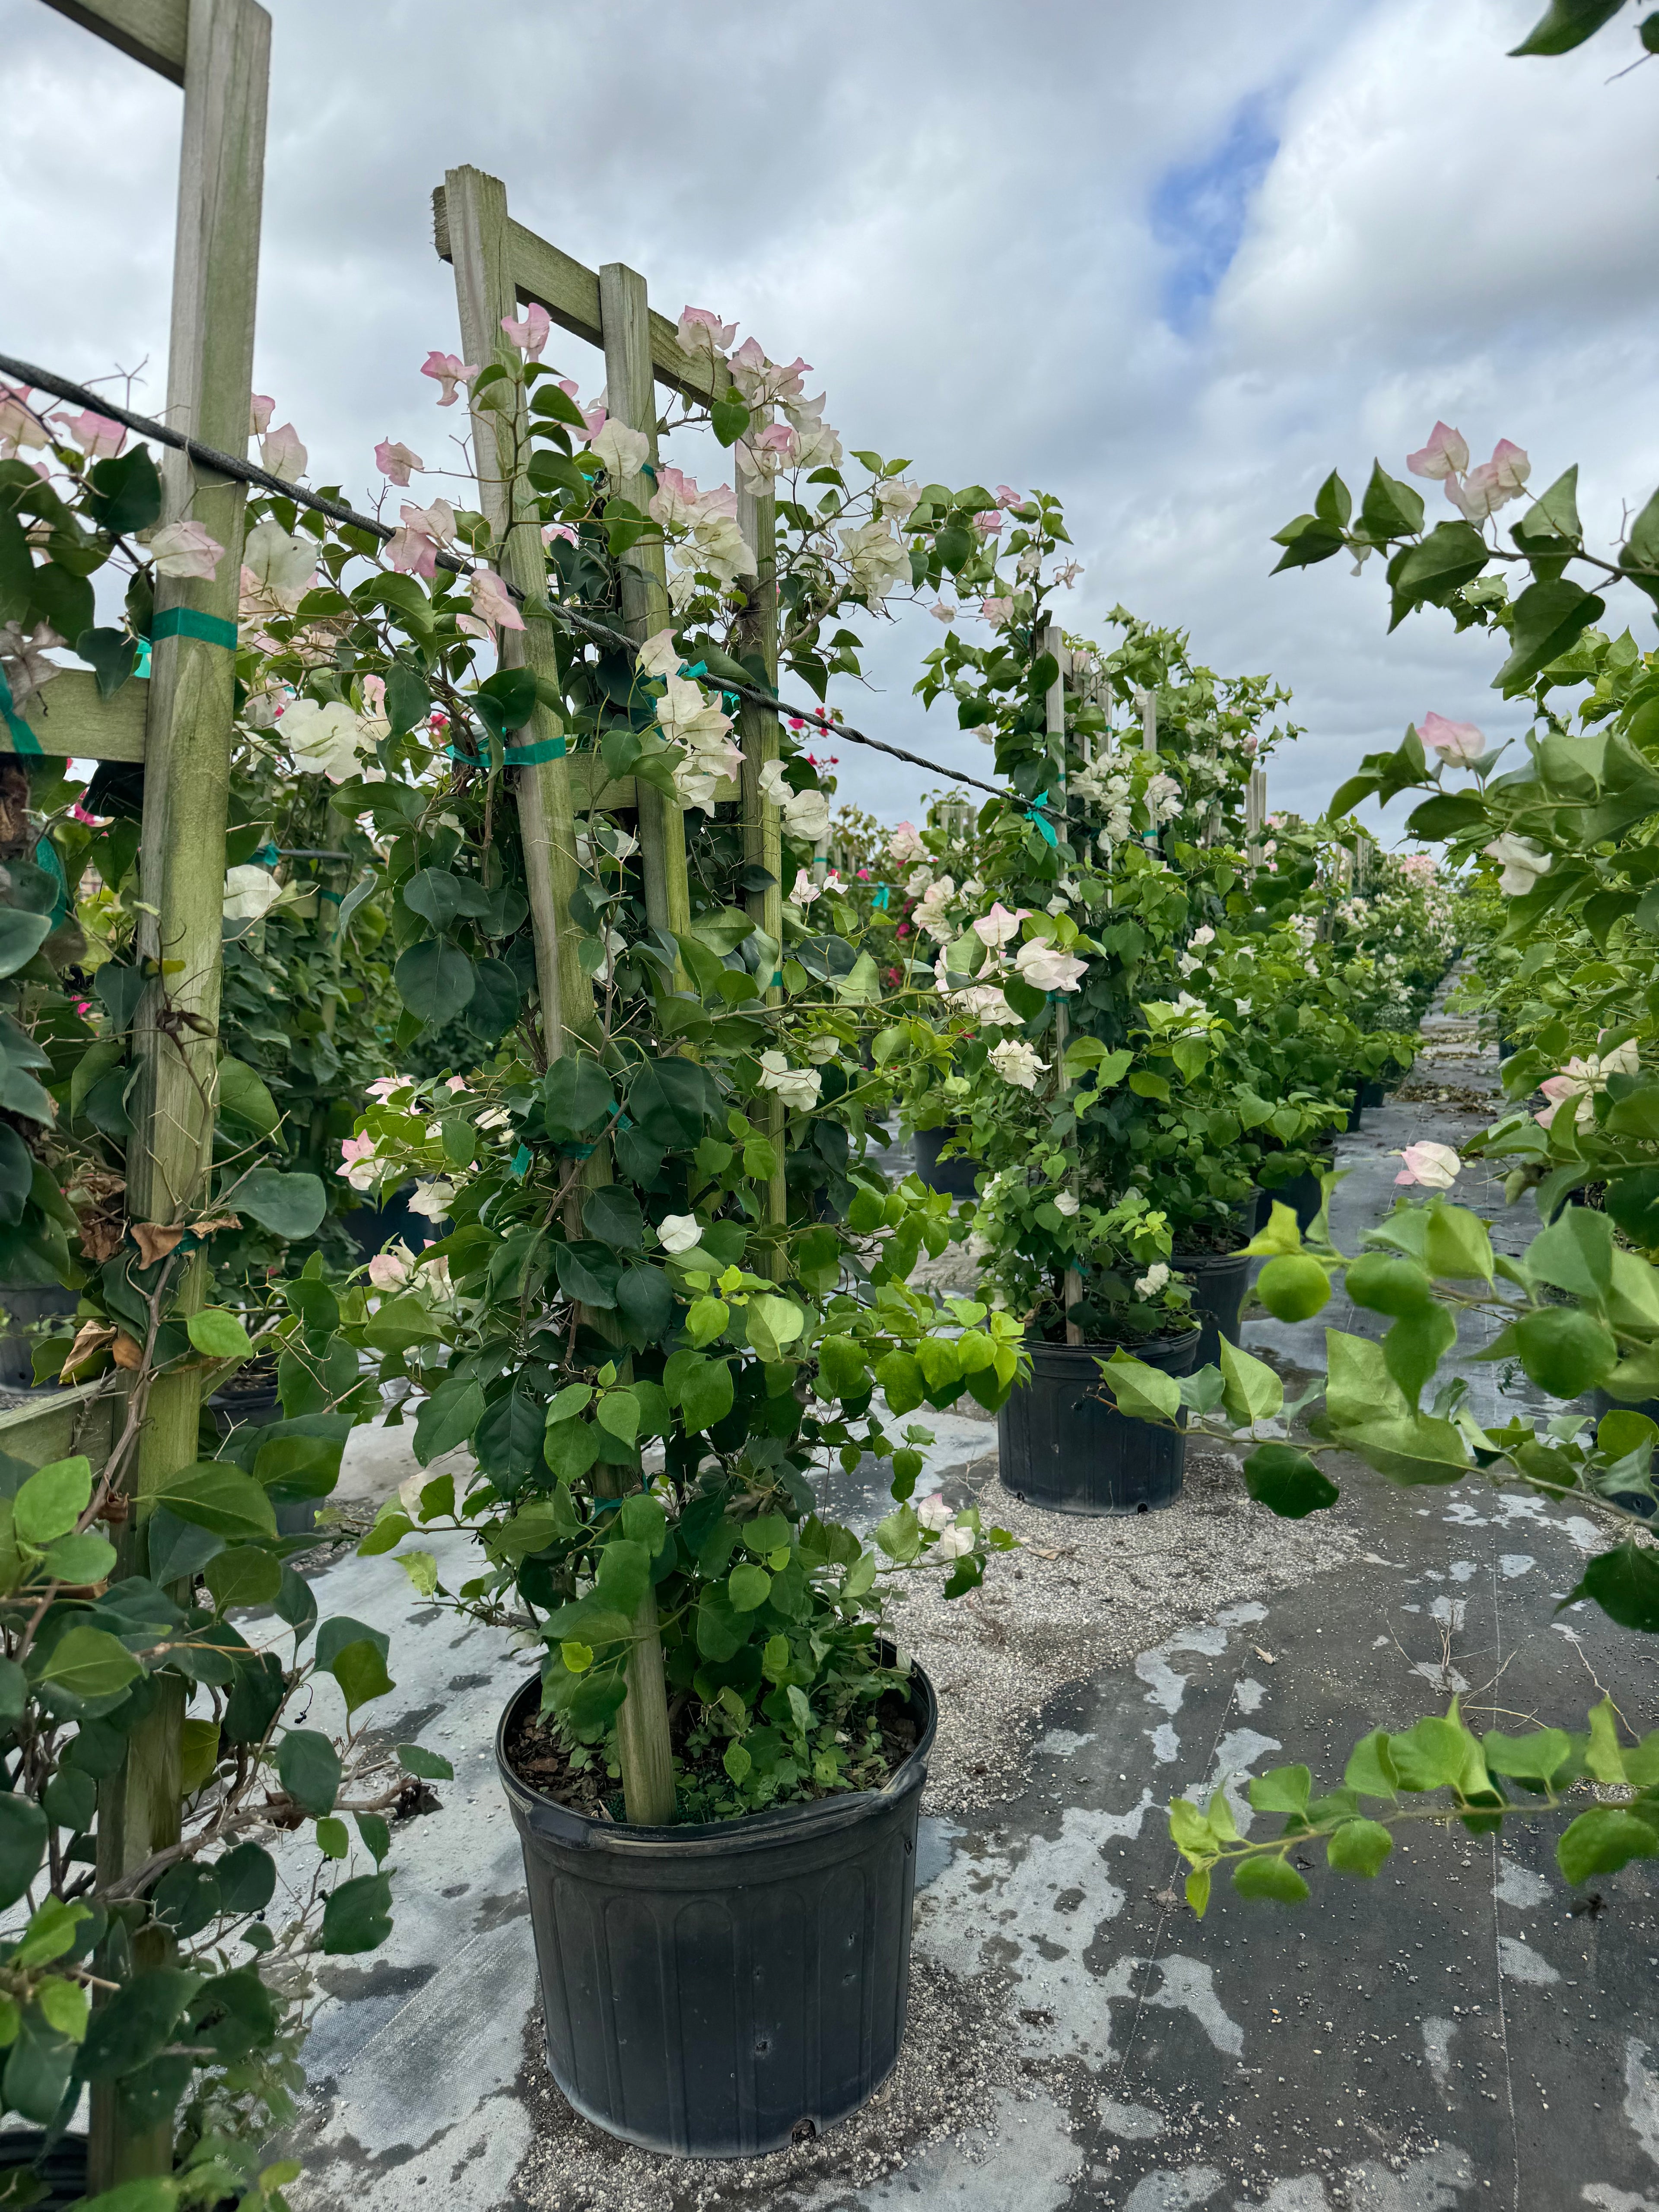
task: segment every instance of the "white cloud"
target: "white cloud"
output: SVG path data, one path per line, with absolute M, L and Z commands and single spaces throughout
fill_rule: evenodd
M 418 362 L 456 342 L 452 278 L 430 250 L 429 193 L 447 165 L 473 158 L 507 179 L 515 214 L 591 265 L 619 257 L 647 272 L 657 306 L 712 305 L 782 356 L 804 352 L 847 443 L 911 456 L 921 477 L 1045 485 L 1063 495 L 1086 574 L 1066 617 L 1098 635 L 1115 601 L 1191 632 L 1194 653 L 1225 672 L 1271 672 L 1292 687 L 1306 737 L 1271 769 L 1273 801 L 1316 808 L 1356 759 L 1429 708 L 1501 730 L 1516 720 L 1486 688 L 1500 654 L 1431 613 L 1389 636 L 1376 564 L 1354 581 L 1343 563 L 1272 579 L 1270 532 L 1301 508 L 1334 463 L 1358 489 L 1376 453 L 1395 471 L 1442 414 L 1482 453 L 1501 434 L 1529 447 L 1540 485 L 1579 459 L 1586 522 L 1607 541 L 1659 474 L 1650 394 L 1656 298 L 1650 76 L 1605 82 L 1635 52 L 1616 28 L 1565 61 L 1505 59 L 1542 0 L 1291 0 L 1269 12 L 1185 0 L 1135 11 L 1060 0 L 1018 26 L 990 0 L 802 2 L 768 15 L 732 0 L 684 12 L 623 0 L 573 16 L 521 0 L 496 0 L 488 30 L 440 0 L 282 0 L 276 20 L 257 380 L 311 447 L 313 478 L 370 492 L 374 443 L 390 434 L 441 464 L 453 418 L 434 416 Z M 180 96 L 33 0 L 0 0 L 11 94 L 0 173 L 11 217 L 0 243 L 8 349 L 82 377 L 151 357 L 137 404 L 161 404 Z M 908 696 L 915 665 L 939 630 L 909 617 L 871 656 L 881 689 L 842 701 L 876 735 L 984 775 L 987 752 Z M 843 788 L 890 818 L 912 811 L 923 777 L 842 744 Z M 603 379 L 597 356 L 560 337 L 554 352 L 590 392 Z M 1608 615 L 1653 633 L 1626 592 Z

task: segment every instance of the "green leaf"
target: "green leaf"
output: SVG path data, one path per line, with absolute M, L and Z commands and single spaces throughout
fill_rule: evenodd
M 733 1568 L 728 1579 L 728 1591 L 732 1609 L 738 1613 L 752 1612 L 765 1601 L 770 1592 L 773 1579 L 766 1570 L 751 1563 L 744 1563 Z
M 557 1141 L 578 1141 L 587 1136 L 612 1113 L 617 1101 L 611 1079 L 596 1060 L 573 1054 L 555 1060 L 542 1082 L 544 1120 L 550 1137 Z
M 303 1812 L 318 1818 L 332 1812 L 343 1777 L 342 1763 L 329 1737 L 314 1729 L 287 1729 L 277 1744 L 276 1764 L 283 1788 Z
M 392 978 L 407 1009 L 431 1028 L 440 1028 L 465 1011 L 473 994 L 476 981 L 472 961 L 458 949 L 436 939 L 427 939 L 410 948 L 398 959 Z
M 164 1966 L 143 1971 L 121 1986 L 94 2013 L 78 2063 L 77 2072 L 88 2081 L 108 2081 L 149 2063 L 170 2041 L 173 2029 L 203 1984 L 203 1976 L 178 1968 Z
M 612 1389 L 601 1397 L 596 1408 L 596 1418 L 600 1427 L 626 1444 L 632 1445 L 637 1437 L 640 1423 L 640 1403 L 629 1389 Z
M 1241 1896 L 1288 1904 L 1303 1902 L 1310 1894 L 1309 1886 L 1289 1861 L 1278 1856 L 1248 1856 L 1236 1863 L 1232 1876 L 1234 1887 Z
M 1555 1397 L 1573 1398 L 1595 1386 L 1608 1375 L 1618 1358 L 1618 1344 L 1604 1323 L 1578 1308 L 1550 1306 L 1527 1310 L 1513 1322 L 1506 1335 L 1528 1377 Z
M 254 1349 L 240 1317 L 223 1308 L 208 1307 L 189 1316 L 185 1325 L 191 1343 L 198 1351 L 212 1358 L 251 1358 Z
M 354 1714 L 362 1705 L 391 1692 L 395 1687 L 386 1670 L 383 1656 L 374 1642 L 362 1639 L 350 1643 L 333 1656 L 328 1666 L 343 1693 L 349 1716 Z
M 391 1877 L 384 1872 L 343 1882 L 331 1892 L 325 1906 L 321 1940 L 321 1949 L 328 1955 L 349 1955 L 374 1950 L 391 1934 Z
M 483 915 L 489 906 L 489 894 L 477 878 L 459 876 L 446 869 L 429 867 L 416 871 L 400 886 L 405 905 L 436 930 L 447 931 L 459 918 L 476 919 Z M 528 678 L 532 672 L 526 669 L 513 672 Z
M 100 459 L 89 470 L 83 510 L 98 529 L 110 535 L 132 535 L 158 522 L 162 510 L 161 484 L 152 454 L 146 446 L 136 444 L 127 453 Z
M 1273 574 L 1318 563 L 1343 550 L 1344 540 L 1342 530 L 1318 515 L 1305 514 L 1297 517 L 1273 535 L 1272 540 L 1285 549 L 1274 568 Z
M 485 1411 L 484 1395 L 479 1382 L 469 1376 L 451 1376 L 443 1381 L 422 1405 L 416 1419 L 414 1449 L 416 1458 L 422 1466 L 470 1439 Z
M 632 1191 L 620 1185 L 605 1185 L 590 1194 L 582 1208 L 582 1222 L 590 1237 L 609 1245 L 629 1250 L 640 1250 L 643 1239 L 644 1217 L 638 1200 Z
M 1359 1741 L 1350 1756 L 1345 1772 L 1345 1786 L 1364 1796 L 1390 1799 L 1397 1795 L 1400 1777 L 1392 1755 L 1390 1737 L 1386 1730 L 1377 1729 Z
M 1284 1404 L 1283 1383 L 1273 1369 L 1224 1338 L 1219 1345 L 1219 1364 L 1224 1384 L 1223 1402 L 1230 1419 L 1241 1427 L 1277 1415 Z
M 43 1571 L 55 1581 L 75 1585 L 90 1584 L 106 1579 L 114 1571 L 118 1557 L 114 1546 L 100 1535 L 90 1532 L 64 1535 L 49 1546 L 44 1554 Z
M 166 1476 L 155 1486 L 153 1500 L 192 1525 L 228 1539 L 239 1540 L 276 1534 L 272 1504 L 260 1483 L 228 1462 L 201 1462 Z
M 1565 1605 L 1590 1597 L 1619 1626 L 1641 1632 L 1659 1633 L 1659 1553 L 1627 1542 L 1591 1560 Z
M 95 627 L 82 632 L 73 643 L 77 657 L 89 665 L 94 672 L 100 700 L 111 699 L 133 674 L 137 663 L 138 647 L 133 637 L 125 629 L 108 627 Z
M 37 1984 L 34 1999 L 45 2018 L 57 2033 L 78 2045 L 84 2040 L 89 2019 L 89 2001 L 85 1989 L 80 1984 L 58 1977 L 51 1977 Z
M 238 1212 L 248 1215 L 261 1226 L 288 1242 L 299 1241 L 315 1234 L 327 1211 L 327 1195 L 320 1178 L 307 1173 L 287 1173 L 270 1167 L 258 1167 L 240 1180 L 225 1197 Z
M 0 1793 L 0 1910 L 9 1909 L 23 1896 L 39 1869 L 46 1852 L 49 1830 L 47 1819 L 39 1804 L 15 1792 Z
M 45 1464 L 22 1483 L 12 1503 L 13 1525 L 16 1536 L 41 1547 L 71 1531 L 91 1498 L 92 1474 L 89 1461 L 82 1455 Z
M 1362 502 L 1359 530 L 1379 546 L 1401 537 L 1413 536 L 1421 531 L 1425 513 L 1422 496 L 1413 487 L 1388 475 L 1376 460 Z
M 625 1618 L 631 1617 L 641 1603 L 650 1585 L 651 1555 L 644 1544 L 625 1537 L 613 1536 L 604 1547 L 600 1553 L 594 1594 L 598 1600 Z
M 1406 613 L 1422 603 L 1445 605 L 1455 591 L 1479 574 L 1490 559 L 1490 551 L 1478 532 L 1468 521 L 1442 521 L 1419 544 L 1403 549 L 1389 562 L 1388 575 L 1394 590 L 1394 608 L 1390 628 L 1396 627 Z
M 14 907 L 0 908 L 0 978 L 9 976 L 27 964 L 52 932 L 51 915 L 29 913 Z
M 1287 1443 L 1267 1443 L 1258 1445 L 1243 1462 L 1248 1494 L 1280 1517 L 1300 1519 L 1337 1503 L 1340 1492 L 1306 1453 Z
M 1387 1827 L 1367 1819 L 1353 1819 L 1342 1822 L 1329 1836 L 1327 1845 L 1328 1863 L 1333 1870 L 1374 1879 L 1393 1849 L 1392 1838 Z
M 1154 1369 L 1118 1348 L 1108 1360 L 1097 1363 L 1120 1411 L 1129 1417 L 1144 1419 L 1173 1421 L 1181 1405 L 1179 1379 Z
M 41 1670 L 40 1680 L 79 1700 L 88 1701 L 110 1697 L 126 1688 L 143 1671 L 140 1663 L 112 1633 L 87 1626 L 74 1626 L 58 1640 Z
M 1624 0 L 1551 0 L 1547 11 L 1519 46 L 1509 51 L 1512 57 L 1554 57 L 1568 52 L 1594 35 L 1619 13 Z
M 272 1135 L 280 1126 L 282 1115 L 267 1085 L 251 1066 L 232 1055 L 221 1060 L 217 1068 L 219 1107 L 222 1115 L 227 1115 L 261 1135 Z
M 453 1779 L 453 1767 L 448 1759 L 418 1745 L 401 1745 L 397 1747 L 397 1756 L 403 1771 L 418 1779 L 431 1781 Z
M 678 1407 L 686 1434 L 697 1434 L 720 1422 L 732 1409 L 734 1394 L 732 1372 L 727 1361 L 699 1358 L 682 1371 L 677 1392 L 670 1391 Z
M 1304 1765 L 1295 1765 L 1274 1770 L 1250 1780 L 1248 1795 L 1252 1807 L 1258 1811 L 1304 1814 L 1311 1792 L 1311 1771 Z
M 1605 610 L 1605 601 L 1568 578 L 1532 582 L 1513 604 L 1512 650 L 1492 683 L 1507 698 L 1526 692 L 1546 665 L 1558 659 Z
M 423 678 L 404 661 L 398 660 L 386 672 L 384 706 L 392 735 L 404 735 L 425 720 L 431 708 L 431 694 Z
M 1561 1873 L 1571 1883 L 1579 1883 L 1595 1875 L 1615 1872 L 1636 1857 L 1659 1856 L 1659 1831 L 1632 1813 L 1618 1807 L 1598 1807 L 1583 1813 L 1571 1823 L 1557 1841 L 1556 1856 Z
M 748 431 L 750 424 L 750 410 L 740 399 L 727 398 L 714 401 L 710 408 L 711 424 L 719 442 L 725 447 L 730 447 Z

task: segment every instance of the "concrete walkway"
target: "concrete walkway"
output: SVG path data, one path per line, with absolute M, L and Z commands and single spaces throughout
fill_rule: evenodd
M 378 2212 L 434 2202 L 463 2212 L 682 2212 L 726 2205 L 816 2212 L 1462 2212 L 1462 2208 L 1659 2212 L 1659 1926 L 1651 1875 L 1639 1865 L 1574 1895 L 1554 1871 L 1552 1831 L 1496 1839 L 1421 1831 L 1370 1885 L 1312 1870 L 1313 1899 L 1297 1910 L 1243 1903 L 1224 1888 L 1201 1925 L 1188 1911 L 1160 1809 L 1173 1794 L 1225 1784 L 1245 1826 L 1244 1778 L 1292 1759 L 1336 1782 L 1351 1742 L 1371 1725 L 1402 1726 L 1458 1691 L 1477 1727 L 1576 1720 L 1606 1686 L 1635 1729 L 1659 1721 L 1655 1656 L 1589 1608 L 1555 1614 L 1594 1536 L 1578 1516 L 1482 1486 L 1402 1492 L 1352 1467 L 1336 1512 L 1293 1528 L 1250 1505 L 1225 1455 L 1194 1450 L 1182 1505 L 1140 1521 L 1082 1523 L 1018 1509 L 995 1485 L 994 1425 L 942 1419 L 923 1486 L 980 1496 L 1032 1549 L 961 1607 L 907 1607 L 902 1632 L 939 1681 L 947 1709 L 923 1832 L 910 2036 L 896 2074 L 867 2111 L 817 2141 L 749 2166 L 664 2160 L 611 2142 L 571 2114 L 539 2058 L 534 1967 L 516 1843 L 493 1772 L 493 1723 L 526 1663 L 505 1636 L 413 1613 L 395 1565 L 342 1558 L 316 1574 L 318 1602 L 392 1631 L 392 1740 L 414 1729 L 456 1762 L 440 1809 L 398 1830 L 395 1936 L 369 1960 L 325 1965 L 295 2206 L 314 2212 Z M 1335 1224 L 1343 1249 L 1393 1202 L 1394 1149 L 1425 1135 L 1455 1143 L 1486 1120 L 1471 1096 L 1496 1084 L 1466 1026 L 1441 1018 L 1409 1091 L 1342 1143 Z M 1370 1326 L 1337 1301 L 1316 1325 L 1250 1324 L 1247 1340 L 1290 1374 L 1322 1365 L 1322 1326 Z M 1458 1188 L 1515 1249 L 1536 1220 L 1472 1170 Z M 850 1480 L 836 1504 L 861 1517 L 879 1509 L 879 1482 Z M 1470 1369 L 1478 1411 L 1496 1404 L 1498 1369 Z M 398 1446 L 380 1442 L 375 1482 L 393 1478 Z

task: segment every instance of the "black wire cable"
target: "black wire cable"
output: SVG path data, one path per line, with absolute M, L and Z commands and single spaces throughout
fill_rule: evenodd
M 388 542 L 396 533 L 394 527 L 319 494 L 293 484 L 243 459 L 222 453 L 150 418 L 143 417 L 90 391 L 30 363 L 0 354 L 0 372 L 64 400 L 77 404 L 143 435 L 155 438 L 218 474 L 256 486 Z M 799 707 L 760 688 L 704 672 L 696 678 L 710 690 L 732 694 L 763 708 L 809 723 L 823 735 L 845 739 L 1000 797 L 1008 795 L 1001 787 L 872 737 L 830 717 L 823 707 Z M 504 577 L 497 579 L 514 600 L 593 641 L 638 659 L 639 646 L 624 634 L 552 601 L 533 602 Z M 475 570 L 455 556 L 439 549 L 435 564 L 457 575 L 470 577 Z

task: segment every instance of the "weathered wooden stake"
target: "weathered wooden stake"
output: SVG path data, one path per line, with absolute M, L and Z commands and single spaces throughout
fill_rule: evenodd
M 1060 626 L 1051 620 L 1045 623 L 1039 642 L 1039 658 L 1043 651 L 1054 656 L 1059 672 L 1045 696 L 1045 720 L 1051 760 L 1051 787 L 1064 808 L 1066 801 L 1066 679 L 1061 658 L 1064 649 Z M 1070 1318 L 1071 1310 L 1083 1297 L 1082 1274 L 1073 1267 L 1065 1270 L 1063 1285 L 1066 1342 L 1079 1346 L 1085 1341 L 1083 1329 Z M 1064 1087 L 1063 1060 L 1068 1037 L 1069 1022 L 1063 999 L 1055 1006 L 1054 1035 L 1054 1083 L 1056 1097 Z
M 164 520 L 197 520 L 225 550 L 213 580 L 159 580 L 147 722 L 139 957 L 159 965 L 134 1030 L 137 1078 L 127 1170 L 130 1218 L 167 1224 L 189 1217 L 208 1200 L 217 1076 L 222 890 L 245 487 L 198 472 L 184 454 L 163 457 Z M 167 382 L 167 421 L 222 451 L 240 453 L 248 440 L 270 23 L 255 0 L 189 0 L 183 63 L 185 96 Z M 108 1880 L 142 1863 L 179 1837 L 184 1682 L 163 1675 L 149 1713 L 129 1736 L 124 1765 L 100 1786 L 97 1832 L 100 1875 Z M 133 1477 L 134 1510 L 123 1546 L 122 1572 L 146 1572 L 150 1503 L 161 1479 L 197 1459 L 201 1375 L 186 1370 L 152 1384 Z M 119 2117 L 113 2087 L 93 2087 L 90 2185 L 97 2192 L 125 2179 L 171 2172 L 171 2121 L 140 2128 Z M 187 1312 L 202 1303 L 204 1271 L 196 1258 L 179 1274 L 178 1307 Z M 150 1929 L 134 1945 L 146 1964 L 163 1961 L 171 1939 Z M 103 10 L 87 8 L 81 19 L 102 28 Z M 110 11 L 118 33 L 130 10 Z
M 744 757 L 741 781 L 744 862 L 765 869 L 774 879 L 770 888 L 747 895 L 747 910 L 771 945 L 763 957 L 768 970 L 760 978 L 768 1004 L 781 1004 L 782 916 L 782 842 L 780 809 L 760 794 L 764 766 L 781 757 L 777 714 L 746 702 L 739 708 L 738 725 Z M 760 659 L 768 686 L 776 690 L 779 651 L 775 495 L 745 488 L 738 469 L 738 527 L 757 563 L 757 575 L 744 583 L 749 603 L 738 624 L 738 655 Z M 785 1149 L 786 1114 L 781 1098 L 769 1093 L 767 1126 L 777 1163 L 767 1188 L 767 1218 L 777 1228 L 787 1223 L 787 1198 Z M 772 1273 L 781 1279 L 784 1257 L 780 1249 L 772 1254 Z
M 568 904 L 577 885 L 574 819 L 563 726 L 556 710 L 543 699 L 514 742 L 544 757 L 513 769 L 531 908 L 544 1047 L 550 1061 L 569 1049 L 568 1038 L 591 1037 L 596 1030 L 592 986 L 580 963 L 580 934 L 568 921 Z M 511 270 L 506 191 L 501 181 L 468 166 L 447 172 L 444 197 L 464 349 L 480 368 L 496 361 L 516 370 L 520 356 L 501 327 L 503 316 L 517 316 L 519 300 Z M 522 408 L 507 416 L 478 405 L 472 410 L 474 453 L 483 508 L 497 538 L 500 572 L 532 602 L 546 600 L 546 568 L 538 512 L 527 478 L 527 432 Z M 555 626 L 550 618 L 526 612 L 525 631 L 501 634 L 501 665 L 528 665 L 556 692 L 558 680 Z
M 647 438 L 647 462 L 653 470 L 659 459 L 658 420 L 647 284 L 643 276 L 623 264 L 603 264 L 599 273 L 608 412 Z M 690 917 L 684 818 L 679 805 L 641 780 L 638 785 L 638 811 L 647 916 L 652 929 L 671 934 L 689 931 Z M 638 644 L 671 623 L 665 553 L 660 539 L 647 538 L 621 556 L 623 626 Z M 654 490 L 653 479 L 641 472 L 614 486 L 618 495 L 644 514 Z

